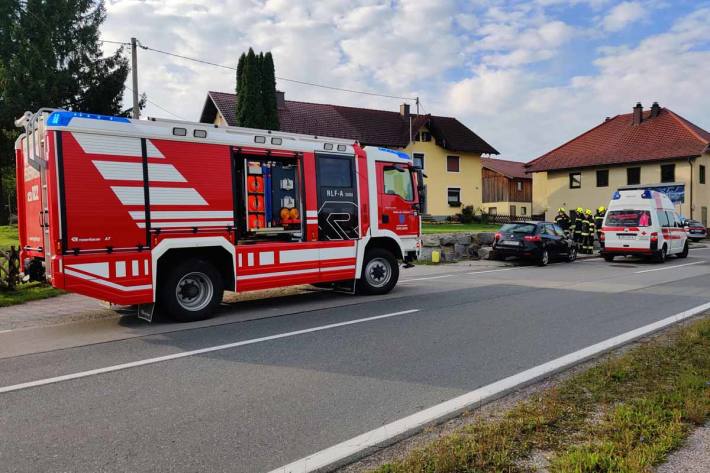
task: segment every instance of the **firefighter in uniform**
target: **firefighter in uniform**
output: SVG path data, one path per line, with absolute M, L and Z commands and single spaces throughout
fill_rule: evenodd
M 585 214 L 585 219 L 587 223 L 588 231 L 587 236 L 585 240 L 585 246 L 586 254 L 593 254 L 595 233 L 595 223 L 592 211 L 590 209 L 586 209 Z
M 583 209 L 578 217 L 578 221 L 580 224 L 581 229 L 580 232 L 580 240 L 579 244 L 582 254 L 587 254 L 587 242 L 589 234 L 589 222 L 586 217 Z
M 597 210 L 596 214 L 594 218 L 596 230 L 597 240 L 601 241 L 601 232 L 603 221 L 605 216 L 606 210 L 604 206 L 600 206 Z
M 574 241 L 577 242 L 579 247 L 581 248 L 583 240 L 582 239 L 582 232 L 584 216 L 584 210 L 580 207 L 576 209 L 576 216 L 574 228 Z
M 570 218 L 566 213 L 565 208 L 559 208 L 558 213 L 555 219 L 556 224 L 564 231 L 565 235 L 569 238 Z

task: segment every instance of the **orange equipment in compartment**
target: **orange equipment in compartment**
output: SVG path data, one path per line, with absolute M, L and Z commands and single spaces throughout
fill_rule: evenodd
M 293 220 L 298 220 L 299 218 L 299 213 L 298 209 L 294 207 L 295 208 L 290 209 L 289 214 L 289 218 Z
M 249 212 L 264 212 L 264 197 L 261 195 L 248 195 L 248 206 Z
M 264 181 L 263 176 L 257 175 L 249 175 L 247 182 L 248 192 L 253 193 L 264 193 Z
M 265 228 L 265 216 L 262 214 L 252 214 L 250 215 L 249 216 L 249 228 L 253 230 L 254 229 L 258 229 Z

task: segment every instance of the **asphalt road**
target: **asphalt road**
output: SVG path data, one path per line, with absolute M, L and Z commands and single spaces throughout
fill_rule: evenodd
M 265 472 L 433 405 L 611 337 L 708 302 L 710 249 L 694 250 L 688 260 L 669 260 L 665 265 L 631 262 L 609 264 L 597 259 L 572 264 L 560 263 L 545 267 L 426 267 L 402 273 L 402 284 L 387 297 L 372 298 L 317 292 L 261 301 L 249 301 L 225 308 L 220 316 L 204 324 L 147 326 L 127 320 L 105 320 L 0 333 L 0 471 L 24 472 L 177 471 Z M 62 381 L 53 377 L 178 354 L 171 359 Z M 46 379 L 49 384 L 3 392 L 3 388 Z M 225 344 L 233 346 L 186 356 L 179 354 Z M 360 320 L 404 311 L 408 312 L 376 319 Z

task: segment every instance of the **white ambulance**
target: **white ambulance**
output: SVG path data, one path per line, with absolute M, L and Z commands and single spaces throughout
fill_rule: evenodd
M 621 190 L 614 193 L 603 222 L 601 237 L 601 254 L 608 263 L 616 256 L 645 256 L 663 263 L 668 255 L 675 255 L 681 259 L 688 256 L 688 239 L 680 217 L 672 202 L 666 194 L 651 190 L 637 189 L 639 190 Z

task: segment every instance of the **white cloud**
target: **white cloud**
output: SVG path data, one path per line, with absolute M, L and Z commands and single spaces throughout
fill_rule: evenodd
M 457 1 L 395 0 L 385 3 L 375 0 L 325 0 L 311 1 L 277 0 L 227 0 L 207 3 L 196 0 L 127 0 L 107 3 L 108 19 L 101 32 L 105 39 L 127 41 L 132 35 L 151 47 L 227 65 L 235 65 L 239 54 L 249 47 L 274 52 L 277 76 L 400 96 L 421 96 L 425 112 L 457 117 L 510 159 L 529 160 L 601 122 L 608 115 L 627 112 L 639 100 L 648 106 L 654 99 L 708 128 L 710 106 L 710 55 L 704 27 L 710 22 L 710 9 L 700 9 L 670 25 L 667 31 L 633 44 L 605 45 L 603 34 L 594 35 L 594 47 L 586 28 L 609 20 L 611 27 L 645 18 L 616 12 L 627 1 L 610 9 L 607 0 L 578 0 L 579 8 L 591 8 L 591 13 L 606 12 L 607 17 L 590 17 L 587 24 L 569 24 L 556 15 L 570 1 L 554 0 L 519 1 L 497 0 Z M 139 49 L 139 84 L 150 100 L 187 119 L 197 119 L 208 90 L 234 91 L 234 72 Z M 277 81 L 288 99 L 397 110 L 400 100 L 351 94 Z M 540 72 L 557 69 L 570 42 L 590 49 L 595 61 L 583 74 Z M 168 116 L 149 103 L 147 116 Z M 116 47 L 106 43 L 107 51 Z
M 612 8 L 607 15 L 603 18 L 602 23 L 603 28 L 607 31 L 614 32 L 619 31 L 632 24 L 647 17 L 648 13 L 645 7 L 638 1 L 627 1 L 619 4 Z

